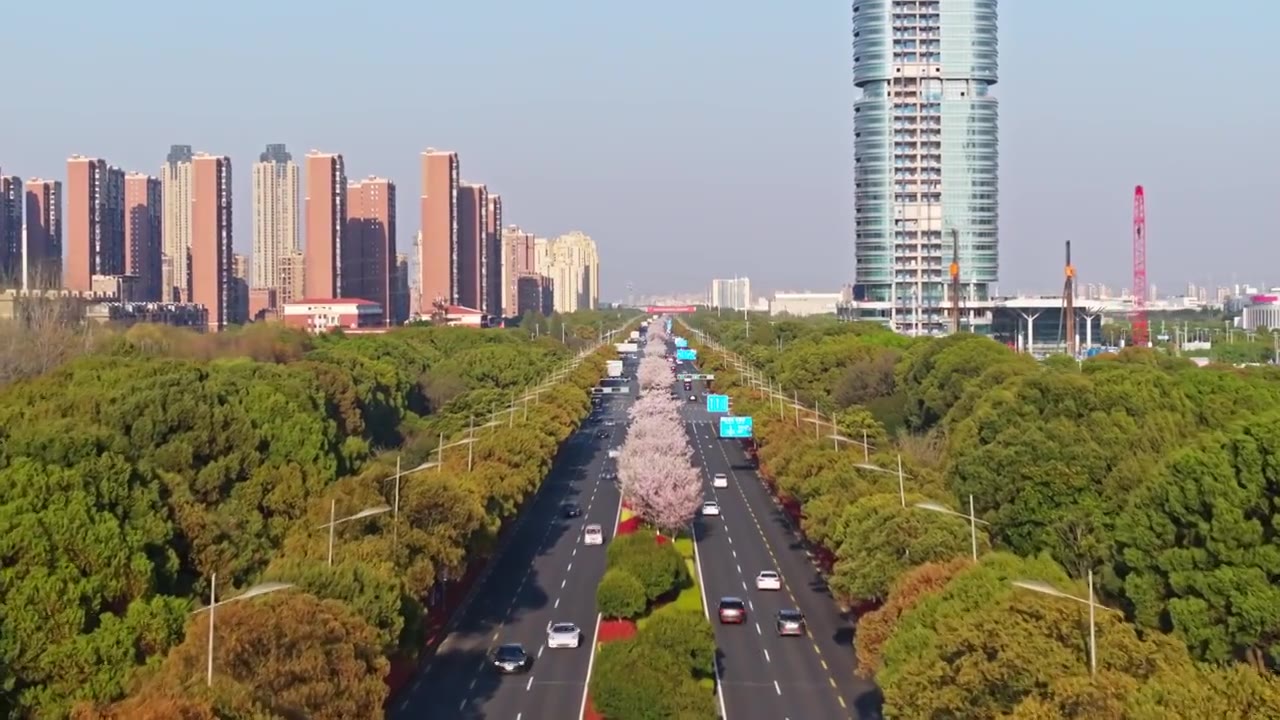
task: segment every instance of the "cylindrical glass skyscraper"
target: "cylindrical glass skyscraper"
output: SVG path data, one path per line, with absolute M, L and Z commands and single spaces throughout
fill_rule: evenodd
M 987 301 L 998 274 L 998 103 L 989 90 L 997 81 L 997 0 L 853 0 L 853 75 L 861 94 L 854 107 L 855 145 L 855 296 L 865 316 L 886 318 L 896 330 L 914 334 L 937 334 L 949 328 L 949 267 L 958 250 L 962 302 Z

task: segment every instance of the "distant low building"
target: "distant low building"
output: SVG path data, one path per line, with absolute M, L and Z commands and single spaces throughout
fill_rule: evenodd
M 836 315 L 841 304 L 851 299 L 847 292 L 824 293 L 787 293 L 779 292 L 774 295 L 769 304 L 769 311 L 771 315 L 785 314 L 798 317 L 828 314 Z
M 157 324 L 186 328 L 202 333 L 207 330 L 208 312 L 204 306 L 186 303 L 140 302 L 112 302 L 95 303 L 87 306 L 85 310 L 85 319 L 95 323 L 129 326 L 142 323 Z
M 385 327 L 383 308 L 377 303 L 363 299 L 351 298 L 336 299 L 332 298 L 314 298 L 287 303 L 282 306 L 282 319 L 286 325 L 315 333 L 328 332 L 336 329 L 353 330 L 372 328 L 381 328 Z

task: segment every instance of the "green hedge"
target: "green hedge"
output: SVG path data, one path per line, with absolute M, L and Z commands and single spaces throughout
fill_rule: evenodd
M 607 619 L 634 619 L 643 614 L 647 606 L 645 589 L 641 581 L 628 571 L 614 568 L 606 571 L 597 589 L 596 599 L 598 611 Z
M 607 553 L 609 568 L 625 570 L 639 580 L 644 590 L 646 601 L 650 603 L 660 598 L 685 587 L 689 584 L 689 575 L 679 551 L 669 542 L 658 542 L 653 530 L 641 529 L 636 532 L 616 538 L 610 543 Z
M 687 720 L 711 719 L 717 717 L 713 684 L 709 688 L 704 681 L 712 676 L 716 649 L 713 631 L 701 613 L 691 613 L 668 606 L 656 611 L 632 639 L 604 644 L 599 652 L 591 683 L 593 704 L 598 711 L 610 720 L 664 720 L 672 717 Z

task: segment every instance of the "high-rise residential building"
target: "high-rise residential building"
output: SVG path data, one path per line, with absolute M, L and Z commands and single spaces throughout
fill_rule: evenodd
M 518 281 L 522 277 L 538 274 L 534 253 L 534 236 L 515 225 L 505 227 L 502 233 L 502 293 L 501 302 L 504 316 L 510 317 L 520 315 L 518 297 Z
M 711 307 L 736 310 L 744 310 L 751 307 L 752 301 L 749 278 L 719 279 L 712 279 L 710 302 Z
M 282 267 L 285 257 L 299 250 L 298 215 L 299 180 L 298 167 L 284 144 L 268 144 L 253 167 L 253 236 L 252 277 L 247 279 L 253 289 L 275 289 L 275 298 L 279 303 L 286 295 Z
M 305 298 L 305 254 L 300 250 L 295 250 L 279 258 L 280 281 L 281 285 L 276 294 L 279 307 Z
M 410 256 L 406 253 L 397 253 L 395 257 L 395 271 L 393 280 L 391 323 L 397 325 L 403 324 L 408 320 L 411 311 L 410 298 Z
M 249 279 L 251 275 L 251 259 L 246 255 L 238 253 L 232 253 L 232 278 L 231 282 L 232 298 L 230 304 L 233 309 L 232 314 L 236 323 L 247 323 L 251 317 L 251 303 Z M 254 308 L 256 316 L 258 310 L 264 310 L 265 308 Z
M 0 287 L 21 287 L 23 245 L 22 241 L 24 200 L 22 182 L 19 177 L 0 174 Z
M 63 249 L 62 204 L 63 185 L 60 181 L 32 178 L 25 183 L 25 219 L 22 255 L 24 287 L 31 289 L 50 289 L 60 287 L 62 280 Z
M 204 307 L 207 312 L 207 329 L 212 332 L 221 331 L 229 325 L 244 322 L 245 318 L 238 317 L 233 260 L 232 165 L 229 157 L 198 153 L 191 159 L 191 207 L 190 211 L 191 233 L 190 257 L 191 301 Z
M 348 186 L 348 206 L 346 242 L 353 255 L 358 253 L 358 264 L 346 271 L 353 281 L 350 294 L 341 297 L 357 297 L 378 303 L 382 309 L 382 318 L 389 323 L 394 322 L 394 310 L 392 303 L 396 265 L 396 185 L 386 178 L 370 177 Z
M 421 232 L 418 256 L 418 283 L 419 305 L 415 311 L 426 316 L 432 315 L 437 304 L 459 304 L 458 250 L 459 238 L 458 195 L 460 180 L 460 166 L 457 152 L 429 149 L 421 155 L 422 183 L 421 212 Z
M 191 223 L 191 178 L 193 151 L 191 145 L 172 145 L 161 173 L 163 211 L 162 216 L 162 285 L 166 301 L 190 302 L 191 298 L 190 258 L 192 234 Z
M 94 276 L 116 276 L 125 274 L 124 172 L 101 159 L 75 155 L 67 161 L 66 251 L 63 286 L 71 291 L 92 292 Z
M 998 104 L 990 93 L 997 80 L 997 0 L 855 0 L 853 7 L 853 79 L 862 96 L 854 104 L 855 240 L 856 261 L 854 295 L 861 316 L 886 321 L 898 332 L 935 335 L 949 328 L 949 271 L 956 249 L 963 301 L 988 301 L 998 274 L 997 138 Z
M 162 282 L 163 253 L 162 230 L 163 207 L 161 182 L 159 178 L 139 173 L 131 173 L 125 176 L 124 197 L 125 219 L 125 273 L 138 277 L 134 294 L 137 299 L 147 301 L 161 301 L 164 297 Z
M 348 268 L 358 268 L 359 256 L 344 241 L 347 210 L 347 182 L 344 159 L 341 154 L 325 153 L 313 150 L 305 156 L 305 256 L 306 296 L 311 299 L 330 299 L 356 296 L 348 294 L 360 278 L 348 276 Z
M 596 244 L 590 237 L 579 231 L 573 231 L 547 244 L 546 274 L 553 283 L 556 312 L 565 313 L 597 308 L 599 293 L 599 260 Z
M 502 239 L 503 226 L 502 221 L 503 206 L 501 194 L 491 193 L 488 198 L 487 218 L 482 259 L 482 283 L 484 290 L 484 301 L 482 310 L 491 315 L 504 315 L 503 297 L 505 260 Z
M 482 311 L 484 302 L 483 253 L 488 225 L 488 193 L 485 185 L 463 182 L 457 192 L 458 241 L 457 260 L 457 305 Z

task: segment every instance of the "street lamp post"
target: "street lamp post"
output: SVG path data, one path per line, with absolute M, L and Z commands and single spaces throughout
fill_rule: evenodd
M 440 462 L 425 462 L 407 471 L 401 471 L 401 456 L 397 455 L 396 472 L 394 476 L 393 504 L 392 508 L 393 518 L 393 551 L 398 545 L 398 517 L 400 502 L 400 495 L 401 479 L 406 476 L 435 467 L 439 467 Z
M 245 600 L 293 587 L 291 583 L 273 582 L 261 583 L 250 588 L 240 594 L 218 602 L 216 594 L 217 573 L 212 573 L 210 579 L 210 601 L 208 607 L 196 610 L 192 614 L 208 611 L 209 615 L 206 678 L 207 686 L 211 686 L 213 679 L 214 654 L 215 610 L 218 606 L 241 600 Z
M 1011 582 L 1014 586 L 1058 598 L 1070 600 L 1087 605 L 1089 609 L 1089 634 L 1088 647 L 1090 671 L 1091 678 L 1096 677 L 1097 663 L 1096 632 L 1096 609 L 1100 608 L 1113 612 L 1121 611 L 1096 603 L 1092 568 L 1087 572 L 1088 598 L 1082 598 L 1063 592 L 1045 582 L 1039 581 L 1016 580 Z
M 986 521 L 978 519 L 975 514 L 973 496 L 969 495 L 969 511 L 967 515 L 951 509 L 942 504 L 930 501 L 915 503 L 913 507 L 921 509 L 967 519 L 970 523 L 972 559 L 976 562 L 978 558 L 978 548 L 976 528 L 978 524 L 989 525 Z
M 897 455 L 897 474 L 900 498 L 901 506 L 905 509 L 905 485 L 904 480 L 906 476 L 904 475 L 901 455 Z M 887 473 L 894 472 L 869 463 L 861 463 L 853 466 L 861 469 L 876 472 L 883 472 Z
M 336 499 L 332 499 L 331 504 L 330 522 L 317 528 L 322 529 L 327 527 L 329 532 L 328 541 L 328 566 L 332 567 L 334 554 L 335 532 L 337 525 L 344 523 L 361 519 L 392 511 L 393 507 L 382 505 L 366 508 L 352 515 L 342 518 L 336 518 Z

